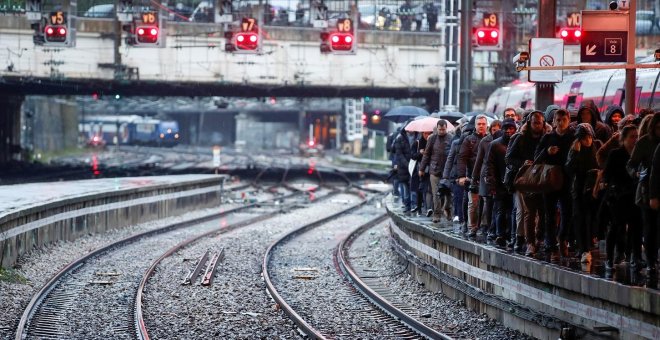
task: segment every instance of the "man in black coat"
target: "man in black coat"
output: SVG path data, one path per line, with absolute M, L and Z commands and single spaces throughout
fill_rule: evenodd
M 450 149 L 451 143 L 453 136 L 447 133 L 447 122 L 442 119 L 437 122 L 436 132 L 429 137 L 419 169 L 419 176 L 423 177 L 425 173 L 424 169 L 428 166 L 430 174 L 431 188 L 433 195 L 433 223 L 439 222 L 443 211 L 449 220 L 450 218 L 448 210 L 449 204 L 447 197 L 441 197 L 437 195 L 439 183 L 442 178 L 444 169 Z
M 522 253 L 525 241 L 527 244 L 527 255 L 532 256 L 536 253 L 536 218 L 540 220 L 538 231 L 542 232 L 543 211 L 542 210 L 543 204 L 542 195 L 526 193 L 516 191 L 514 194 L 514 202 L 516 206 L 516 242 L 514 250 Z M 531 164 L 534 159 L 534 155 L 536 148 L 545 132 L 545 121 L 543 112 L 539 111 L 532 111 L 529 115 L 526 123 L 521 127 L 520 132 L 512 137 L 505 157 L 507 168 L 511 171 L 517 173 L 524 164 Z
M 564 179 L 562 188 L 558 191 L 544 194 L 543 197 L 546 214 L 545 223 L 546 227 L 545 240 L 545 249 L 553 254 L 553 261 L 559 260 L 557 255 L 568 256 L 567 242 L 569 241 L 572 234 L 571 225 L 571 215 L 572 203 L 570 191 L 570 183 L 568 180 L 568 175 L 564 169 L 563 173 Z M 570 115 L 568 111 L 562 109 L 558 109 L 553 112 L 554 127 L 552 131 L 542 137 L 538 146 L 535 152 L 535 162 L 559 166 L 563 169 L 567 159 L 568 153 L 575 139 L 574 130 L 570 125 Z M 555 213 L 558 202 L 560 207 L 559 233 L 556 229 L 557 222 Z M 556 249 L 557 237 L 559 242 L 559 249 Z
M 470 188 L 469 182 L 476 179 L 471 179 L 474 166 L 476 162 L 478 149 L 478 145 L 482 138 L 486 135 L 488 125 L 486 115 L 478 115 L 475 120 L 475 132 L 466 137 L 461 145 L 460 150 L 458 154 L 457 171 L 459 178 L 458 183 L 469 191 L 468 202 L 468 217 L 469 237 L 475 238 L 478 228 L 478 216 L 477 212 L 479 199 L 478 188 Z
M 503 182 L 506 169 L 505 157 L 510 138 L 516 132 L 516 124 L 514 119 L 510 118 L 505 118 L 502 124 L 502 130 L 504 134 L 490 143 L 489 148 L 488 155 L 484 165 L 485 170 L 484 181 L 490 194 L 493 196 L 494 203 L 493 212 L 495 216 L 496 233 L 497 237 L 495 241 L 497 247 L 501 248 L 505 247 L 507 238 L 511 239 L 515 237 L 513 231 L 512 220 L 513 197 L 504 186 Z

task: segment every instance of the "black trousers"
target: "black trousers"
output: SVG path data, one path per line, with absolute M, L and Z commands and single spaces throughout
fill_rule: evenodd
M 625 195 L 620 197 L 609 199 L 606 206 L 613 217 L 607 233 L 606 244 L 607 259 L 613 262 L 616 248 L 618 253 L 622 253 L 625 251 L 628 255 L 632 255 L 636 259 L 641 259 L 642 229 L 642 211 L 634 202 L 634 195 Z
M 645 254 L 647 259 L 647 265 L 650 267 L 656 267 L 658 249 L 658 222 L 659 215 L 657 210 L 654 210 L 647 207 L 643 207 L 642 211 L 643 229 Z

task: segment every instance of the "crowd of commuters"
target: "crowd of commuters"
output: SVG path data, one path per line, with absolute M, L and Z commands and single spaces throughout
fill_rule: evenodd
M 625 262 L 633 273 L 646 268 L 649 278 L 657 278 L 658 242 L 660 223 L 660 113 L 645 109 L 634 115 L 626 115 L 620 106 L 609 106 L 602 116 L 592 101 L 585 101 L 575 115 L 552 104 L 544 112 L 536 110 L 524 112 L 510 108 L 504 111 L 504 119 L 490 121 L 484 114 L 461 119 L 454 133 L 447 133 L 447 122 L 441 119 L 433 132 L 411 133 L 402 128 L 389 137 L 388 146 L 393 163 L 395 194 L 401 198 L 403 213 L 425 215 L 437 224 L 444 219 L 461 225 L 460 231 L 467 237 L 474 239 L 481 233 L 489 244 L 530 256 L 543 252 L 554 262 L 574 256 L 584 263 L 592 262 L 591 253 L 603 239 L 606 247 L 605 275 L 611 277 L 616 265 Z M 522 173 L 521 168 L 539 164 L 550 165 L 561 173 L 562 181 L 552 191 L 530 192 L 517 190 L 516 180 Z M 410 160 L 416 160 L 414 169 L 409 169 Z

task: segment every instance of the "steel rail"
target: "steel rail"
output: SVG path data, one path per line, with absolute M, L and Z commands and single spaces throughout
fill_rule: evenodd
M 427 326 L 423 323 L 396 307 L 367 285 L 359 276 L 352 267 L 349 260 L 348 251 L 353 241 L 364 232 L 387 218 L 387 213 L 383 214 L 358 228 L 341 241 L 335 255 L 342 271 L 346 279 L 364 296 L 374 305 L 422 336 L 432 339 L 440 339 L 447 340 L 452 338 Z
M 274 212 L 252 218 L 229 226 L 219 230 L 214 230 L 198 235 L 192 237 L 176 245 L 168 250 L 156 260 L 152 264 L 148 270 L 144 274 L 139 286 L 135 299 L 135 320 L 136 334 L 139 339 L 146 340 L 150 339 L 149 333 L 145 323 L 142 302 L 144 295 L 144 290 L 149 279 L 154 274 L 157 267 L 162 261 L 176 252 L 204 238 L 227 233 L 273 217 L 278 213 Z M 340 193 L 340 191 L 333 191 L 313 202 L 318 202 L 327 199 Z M 306 191 L 298 191 L 298 193 L 303 193 Z
M 284 235 L 270 245 L 266 251 L 262 266 L 262 274 L 266 284 L 267 289 L 271 296 L 280 307 L 299 328 L 303 332 L 312 339 L 325 339 L 325 336 L 306 321 L 289 305 L 279 293 L 275 287 L 268 269 L 274 249 L 288 240 L 309 230 L 332 221 L 344 215 L 354 211 L 362 207 L 372 200 L 362 200 L 361 202 L 349 208 L 298 228 Z
M 258 206 L 265 201 L 261 201 L 219 212 L 214 213 L 184 221 L 167 225 L 167 226 L 147 231 L 141 233 L 126 237 L 120 240 L 104 246 L 78 258 L 71 262 L 54 274 L 32 298 L 25 309 L 17 326 L 15 340 L 22 340 L 27 330 L 28 324 L 45 298 L 57 285 L 65 275 L 72 272 L 81 266 L 88 260 L 108 251 L 114 248 L 126 245 L 144 237 L 148 237 L 202 223 L 213 220 L 226 215 Z M 296 192 L 288 196 L 298 195 L 301 192 Z M 283 197 L 277 197 L 276 199 L 280 199 Z

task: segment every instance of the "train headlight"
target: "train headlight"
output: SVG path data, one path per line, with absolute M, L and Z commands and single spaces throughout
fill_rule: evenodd
M 162 133 L 160 135 L 161 140 L 162 139 L 166 136 Z
M 167 131 L 168 134 L 172 133 L 172 129 L 168 128 Z
M 178 139 L 179 138 L 179 134 L 177 133 L 174 135 L 175 139 Z

